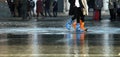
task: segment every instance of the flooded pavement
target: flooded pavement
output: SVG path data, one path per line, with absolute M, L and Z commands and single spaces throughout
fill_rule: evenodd
M 120 56 L 119 52 L 120 54 L 120 34 L 89 34 L 85 33 L 79 34 L 80 33 L 76 34 L 69 33 L 67 34 L 42 34 L 38 33 L 28 34 L 17 34 L 11 33 L 13 34 L 4 34 L 2 35 L 1 33 L 0 46 L 0 56 L 3 57 L 23 57 L 21 56 L 28 57 L 44 57 L 42 56 L 47 57 L 77 57 L 82 56 L 87 57 L 92 56 L 109 57 L 113 57 L 118 56 L 118 57 Z
M 118 21 L 114 22 L 110 22 L 109 20 L 103 20 L 100 22 L 90 21 L 86 21 L 86 27 L 88 28 L 88 32 L 75 33 L 77 32 L 73 30 L 71 31 L 69 31 L 65 29 L 64 25 L 66 21 L 64 20 L 58 21 L 54 21 L 40 20 L 39 22 L 29 21 L 26 22 L 22 21 L 16 21 L 4 22 L 0 22 L 0 57 L 120 57 L 120 26 Z

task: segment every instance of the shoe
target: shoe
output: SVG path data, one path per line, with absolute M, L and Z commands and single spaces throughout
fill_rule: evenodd
M 87 27 L 84 31 L 88 31 Z
M 72 26 L 71 28 L 71 25 L 73 22 L 71 18 L 66 24 L 66 28 L 69 30 L 71 30 Z

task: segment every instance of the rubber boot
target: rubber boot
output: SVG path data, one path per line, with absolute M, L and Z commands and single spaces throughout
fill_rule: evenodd
M 80 25 L 78 22 L 76 25 L 76 31 L 78 32 L 82 32 L 84 30 L 81 30 Z
M 71 25 L 73 22 L 71 18 L 70 17 L 70 21 L 69 19 L 66 24 L 66 28 L 69 30 L 72 28 Z
M 84 21 L 83 23 L 82 20 L 80 20 L 80 28 L 85 31 L 87 31 L 87 30 L 84 25 L 85 25 Z
M 81 19 L 80 21 L 80 28 L 85 31 L 87 31 L 87 30 L 84 25 L 85 25 L 84 22 L 83 23 Z M 74 24 L 72 25 L 75 30 L 76 28 L 76 21 L 72 23 Z
M 73 26 L 74 29 L 76 29 L 76 23 L 77 25 L 76 21 L 74 21 L 72 26 Z

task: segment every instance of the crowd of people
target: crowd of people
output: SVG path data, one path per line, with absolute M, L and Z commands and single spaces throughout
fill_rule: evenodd
M 41 15 L 42 16 L 50 16 L 51 17 L 52 16 L 57 17 L 58 16 L 57 11 L 58 13 L 58 1 L 57 0 L 51 1 L 53 0 L 37 0 L 36 2 L 32 0 L 7 0 L 10 10 L 12 16 L 15 17 L 23 17 L 23 18 L 27 17 L 31 18 L 31 16 L 38 17 Z M 93 14 L 96 10 L 99 12 L 99 18 L 97 19 L 101 20 L 102 19 L 101 16 L 101 11 L 103 7 L 103 0 L 86 0 L 87 4 L 88 4 L 88 8 L 91 8 L 91 6 L 94 10 Z M 110 20 L 112 21 L 116 19 L 116 13 L 115 12 L 119 12 L 118 13 L 120 12 L 120 9 L 118 8 L 117 11 L 116 10 L 116 8 L 120 6 L 118 6 L 116 5 L 120 3 L 117 2 L 120 2 L 119 0 L 109 0 L 108 2 L 109 6 L 107 7 L 109 7 L 110 17 L 111 15 Z M 74 10 L 71 10 L 71 8 L 74 9 L 75 9 L 73 5 L 75 4 L 74 1 L 76 0 L 68 0 L 70 5 L 70 9 L 69 8 L 70 12 L 69 15 L 73 14 L 74 13 L 75 13 Z M 52 9 L 52 13 L 54 14 L 51 14 L 51 7 Z M 33 9 L 37 8 L 36 9 L 36 10 Z M 88 2 L 91 1 L 93 2 Z M 52 1 L 52 5 L 51 3 Z M 74 11 L 72 12 L 70 11 Z
M 37 0 L 36 2 L 32 0 L 7 0 L 8 5 L 12 16 L 15 17 L 25 17 L 23 16 L 31 18 L 31 16 L 32 16 L 36 17 L 34 16 L 39 17 L 41 13 L 41 16 L 50 16 L 51 17 L 52 16 L 57 17 L 58 8 L 58 4 L 57 0 L 54 0 L 52 4 L 51 3 L 51 0 Z M 51 14 L 50 9 L 51 5 L 52 5 L 53 13 L 54 14 Z M 33 9 L 37 8 L 36 9 L 36 10 Z
M 101 12 L 103 8 L 103 4 L 106 3 L 108 3 L 108 7 L 109 11 L 110 15 L 109 13 L 110 17 L 110 21 L 115 21 L 115 20 L 117 17 L 118 16 L 119 18 L 120 14 L 120 0 L 109 0 L 105 2 L 103 1 L 105 0 L 92 0 L 94 2 L 90 2 L 91 0 L 88 0 L 89 3 L 88 4 L 89 8 L 93 8 L 94 10 L 94 15 L 97 10 L 99 12 L 98 16 L 99 15 L 98 21 L 99 19 L 99 21 L 102 20 L 101 16 Z M 107 5 L 106 4 L 106 6 L 107 6 Z
M 12 16 L 15 17 L 23 17 L 23 19 L 26 19 L 27 17 L 31 18 L 32 16 L 36 16 L 37 18 L 37 20 L 40 15 L 43 16 L 47 17 L 45 16 L 53 17 L 51 16 L 57 17 L 58 7 L 58 1 L 56 0 L 53 1 L 52 6 L 53 13 L 52 15 L 50 10 L 51 6 L 51 1 L 53 0 L 37 0 L 35 4 L 35 1 L 31 0 L 7 0 L 11 13 Z M 89 11 L 88 13 L 89 6 L 92 7 L 91 5 L 92 3 L 93 7 L 94 12 L 93 10 L 94 16 L 92 16 L 96 18 L 100 21 L 102 19 L 101 16 L 101 11 L 103 7 L 103 0 L 92 0 L 94 2 L 90 3 L 87 2 L 91 0 L 69 0 L 68 1 L 70 5 L 69 14 L 71 16 L 72 16 L 66 24 L 66 28 L 69 30 L 70 30 L 72 26 L 71 25 L 73 24 L 74 29 L 78 30 L 76 31 L 81 31 L 82 28 L 83 31 L 87 31 L 87 28 L 84 27 L 85 24 L 84 19 L 85 16 L 88 15 Z M 118 5 L 119 3 L 117 2 L 120 2 L 120 0 L 110 0 L 107 2 L 109 6 L 108 5 L 110 14 L 110 20 L 113 21 L 116 19 L 116 12 L 120 12 L 120 5 Z M 34 8 L 36 8 L 36 9 L 35 11 Z M 36 4 L 36 7 L 35 6 Z

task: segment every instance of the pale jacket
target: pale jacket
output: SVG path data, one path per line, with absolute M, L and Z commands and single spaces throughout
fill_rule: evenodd
M 84 7 L 83 10 L 83 15 L 88 15 L 88 8 L 87 1 L 85 0 L 81 0 Z

